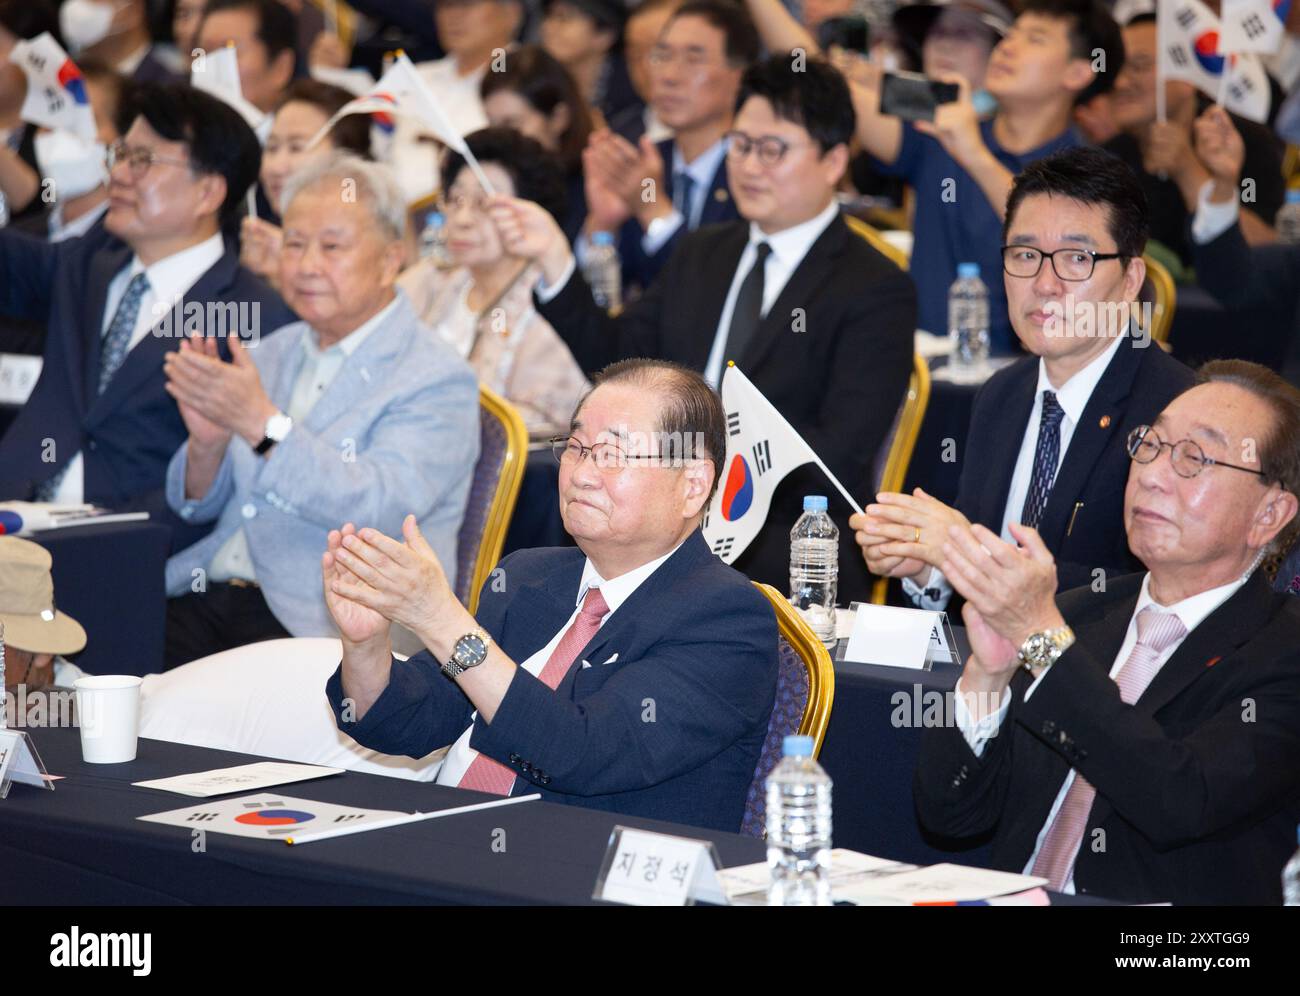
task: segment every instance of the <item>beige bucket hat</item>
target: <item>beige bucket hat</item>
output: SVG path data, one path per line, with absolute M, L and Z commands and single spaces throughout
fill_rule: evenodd
M 80 651 L 86 645 L 86 633 L 78 622 L 55 608 L 51 572 L 52 558 L 47 550 L 34 542 L 11 536 L 0 536 L 0 623 L 4 628 L 4 641 L 7 646 L 33 653 L 68 654 Z

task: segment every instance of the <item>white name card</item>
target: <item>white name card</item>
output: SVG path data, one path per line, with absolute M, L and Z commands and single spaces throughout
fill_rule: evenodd
M 726 905 L 727 898 L 717 874 L 720 862 L 712 841 L 679 837 L 620 826 L 614 826 L 593 894 L 594 899 L 639 906 L 680 906 L 702 901 Z
M 844 657 L 845 661 L 923 670 L 932 662 L 948 662 L 956 659 L 948 640 L 945 614 L 941 612 L 863 603 L 858 603 L 851 633 Z
M 26 403 L 40 376 L 43 365 L 43 357 L 4 353 L 0 353 L 0 404 L 20 406 Z
M 53 790 L 54 786 L 46 775 L 46 771 L 29 737 L 25 732 L 0 728 L 0 800 L 7 797 L 11 784 L 16 782 L 47 790 Z M 0 711 L 0 721 L 4 717 Z

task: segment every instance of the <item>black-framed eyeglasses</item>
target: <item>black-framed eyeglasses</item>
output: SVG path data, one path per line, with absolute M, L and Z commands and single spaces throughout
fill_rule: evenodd
M 736 162 L 742 162 L 756 148 L 759 162 L 764 166 L 770 167 L 779 164 L 790 149 L 798 146 L 783 139 L 773 136 L 766 136 L 756 139 L 739 131 L 731 130 L 724 135 L 727 155 Z
M 1255 475 L 1263 479 L 1265 475 L 1261 470 L 1245 467 L 1208 457 L 1198 443 L 1190 439 L 1185 439 L 1172 443 L 1162 440 L 1151 426 L 1141 425 L 1131 431 L 1127 440 L 1127 451 L 1133 460 L 1142 464 L 1149 464 L 1156 460 L 1162 450 L 1167 447 L 1171 450 L 1171 463 L 1175 472 L 1186 479 L 1196 477 L 1208 466 L 1219 466 L 1234 469 Z
M 1049 254 L 1028 245 L 1013 245 L 1002 246 L 1003 267 L 1006 273 L 1017 278 L 1034 278 L 1039 274 L 1044 258 L 1050 258 L 1053 270 L 1058 278 L 1064 281 L 1079 282 L 1090 278 L 1098 261 L 1128 258 L 1119 253 L 1099 253 L 1088 249 L 1062 248 Z
M 590 455 L 596 467 L 603 472 L 614 472 L 634 462 L 651 461 L 662 461 L 660 454 L 644 455 L 628 455 L 616 444 L 609 442 L 602 442 L 588 446 L 581 443 L 575 436 L 552 436 L 549 441 L 556 461 L 562 465 L 577 466 L 586 456 Z
M 105 166 L 111 172 L 118 163 L 126 163 L 133 179 L 138 180 L 143 178 L 154 164 L 164 164 L 190 169 L 193 165 L 188 161 L 158 155 L 148 148 L 128 145 L 124 140 L 117 140 L 105 150 Z

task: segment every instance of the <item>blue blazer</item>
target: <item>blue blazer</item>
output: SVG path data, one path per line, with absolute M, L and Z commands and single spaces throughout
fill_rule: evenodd
M 419 757 L 455 741 L 473 722 L 472 747 L 517 771 L 516 795 L 539 791 L 546 800 L 733 832 L 740 828 L 747 789 L 755 773 L 774 699 L 777 676 L 777 633 L 773 611 L 762 594 L 740 574 L 714 557 L 698 530 L 609 617 L 554 692 L 520 666 L 491 724 L 475 717 L 472 704 L 427 651 L 393 665 L 389 685 L 358 724 L 342 721 L 341 667 L 326 687 L 340 727 L 359 742 L 381 752 Z M 544 648 L 572 614 L 586 557 L 575 547 L 517 551 L 501 562 L 497 576 L 506 583 L 484 585 L 477 617 L 480 624 L 517 664 Z
M 1056 560 L 1059 591 L 1093 583 L 1093 570 L 1104 569 L 1107 575 L 1126 574 L 1141 567 L 1129 550 L 1123 516 L 1123 499 L 1131 461 L 1124 446 L 1129 432 L 1138 424 L 1150 424 L 1166 405 L 1194 382 L 1194 372 L 1151 341 L 1142 349 L 1127 341 L 1120 345 L 1093 391 L 1062 460 L 1039 525 L 1040 536 Z M 968 518 L 999 534 L 1021 441 L 1035 401 L 1039 359 L 1030 355 L 999 371 L 980 388 L 974 402 L 955 506 Z
M 620 233 L 619 250 L 623 268 L 624 288 L 643 290 L 648 287 L 666 263 L 679 241 L 690 229 L 684 222 L 654 254 L 647 254 L 642 247 L 643 230 L 636 219 L 632 218 L 625 223 Z M 735 220 L 740 217 L 730 190 L 725 156 L 715 173 L 702 209 L 698 227 Z M 664 165 L 664 189 L 661 194 L 671 202 L 674 195 L 672 171 L 674 140 L 669 139 L 656 143 Z
M 129 246 L 105 230 L 101 221 L 82 238 L 54 244 L 13 231 L 0 231 L 0 312 L 47 324 L 43 372 L 27 403 L 0 442 L 0 498 L 30 499 L 36 487 L 62 469 L 78 451 L 84 455 L 85 501 L 119 509 L 143 509 L 167 524 L 178 525 L 165 504 L 163 484 L 168 461 L 188 435 L 176 405 L 164 389 L 163 354 L 178 348 L 176 336 L 148 335 L 131 350 L 102 395 L 96 394 L 100 367 L 101 332 L 109 283 L 134 255 Z M 228 243 L 225 254 L 200 277 L 183 299 L 185 306 L 215 302 L 243 305 L 263 336 L 295 319 L 276 292 L 238 263 L 238 248 Z M 175 330 L 184 326 L 177 307 L 168 319 Z
M 188 593 L 196 570 L 208 568 L 215 553 L 240 527 L 244 529 L 257 578 L 272 612 L 294 636 L 333 636 L 337 633 L 323 600 L 320 560 L 329 531 L 349 521 L 399 537 L 403 518 L 413 512 L 449 577 L 456 577 L 457 534 L 463 518 L 479 446 L 478 383 L 473 370 L 439 336 L 420 322 L 404 292 L 399 291 L 394 311 L 368 334 L 309 412 L 266 457 L 258 456 L 243 438 L 232 438 L 214 481 L 202 499 L 187 500 L 183 491 L 189 446 L 181 445 L 170 462 L 165 486 L 169 504 L 186 522 L 217 524 L 207 537 L 170 558 L 166 569 L 167 591 L 172 596 Z M 269 396 L 283 411 L 288 409 L 304 358 L 303 340 L 311 331 L 300 321 L 248 350 Z

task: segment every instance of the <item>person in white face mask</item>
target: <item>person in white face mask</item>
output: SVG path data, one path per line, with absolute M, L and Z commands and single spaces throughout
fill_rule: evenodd
M 44 210 L 29 213 L 15 223 L 17 227 L 55 242 L 85 234 L 102 217 L 107 205 L 107 172 L 104 161 L 106 147 L 121 135 L 127 123 L 120 119 L 127 80 L 97 60 L 83 60 L 82 69 L 96 124 L 96 136 L 92 142 L 69 131 L 40 129 L 33 138 L 36 170 L 32 171 L 12 155 L 0 150 L 0 188 L 9 198 L 12 207 L 20 209 L 31 203 Z M 4 184 L 5 175 L 27 169 L 31 177 L 13 185 Z
M 45 31 L 57 32 L 57 17 L 49 0 L 0 0 L 0 202 L 0 227 L 23 216 L 28 204 L 32 214 L 39 214 L 38 205 L 33 203 L 38 184 L 33 143 L 36 128 L 21 119 L 21 109 L 26 93 L 25 75 L 9 58 L 12 49 L 20 40 L 30 40 Z
M 83 55 L 102 60 L 124 75 L 138 82 L 169 82 L 178 79 L 152 51 L 153 43 L 148 24 L 147 0 L 65 0 L 59 12 L 60 31 L 70 55 L 79 62 Z

